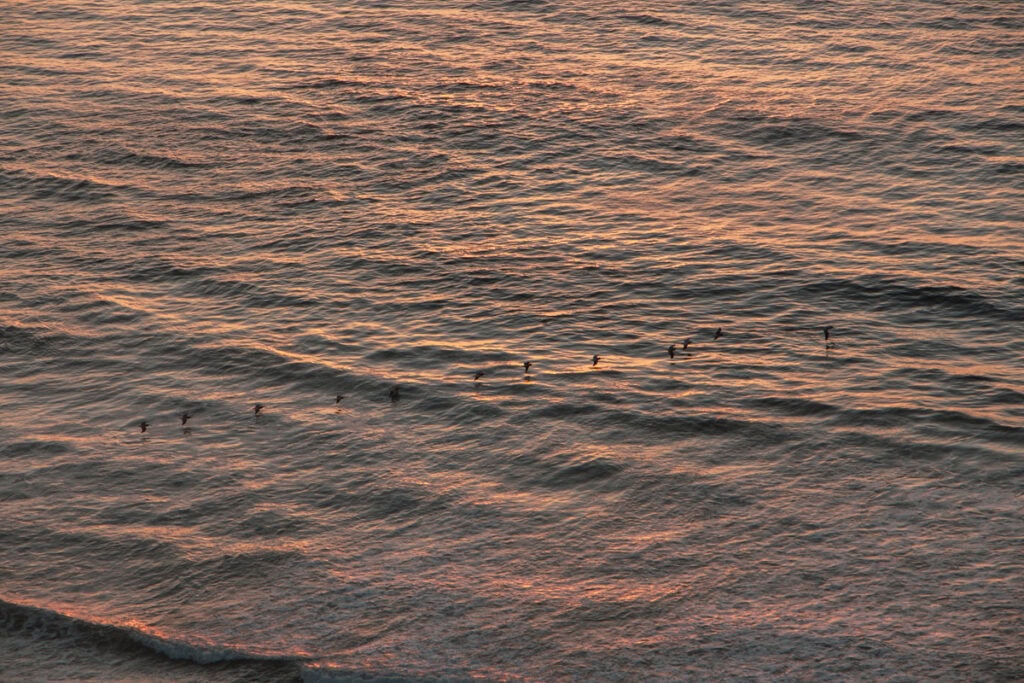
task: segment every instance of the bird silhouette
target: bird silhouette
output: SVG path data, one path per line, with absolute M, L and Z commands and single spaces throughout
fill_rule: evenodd
M 714 340 L 716 340 L 723 336 L 723 332 L 721 327 L 717 328 L 714 334 Z
M 822 327 L 823 336 L 827 342 L 830 338 L 830 331 L 835 326 L 829 325 Z
M 256 403 L 253 407 L 254 416 L 259 416 L 264 407 L 262 403 Z
M 691 343 L 691 339 L 690 338 L 686 338 L 683 342 L 683 350 L 685 351 Z
M 531 361 L 527 361 L 523 363 L 524 369 L 524 374 L 528 374 L 533 363 Z
M 180 415 L 181 423 L 182 426 L 185 426 L 189 419 L 191 419 L 192 416 L 188 411 L 184 412 Z
M 670 359 L 674 359 L 675 352 L 676 348 L 676 344 L 673 344 L 668 347 L 667 351 L 670 358 Z
M 389 392 L 389 397 L 392 403 L 394 403 L 400 400 L 400 392 L 399 385 L 395 385 Z
M 592 367 L 596 367 L 601 357 L 599 355 L 595 354 L 592 358 Z
M 148 427 L 150 426 L 148 422 L 142 420 L 139 424 L 141 434 L 146 432 Z

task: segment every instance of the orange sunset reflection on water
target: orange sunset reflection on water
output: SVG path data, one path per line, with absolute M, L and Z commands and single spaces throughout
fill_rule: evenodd
M 1 677 L 13 680 L 486 680 L 565 681 L 1018 679 L 1021 588 L 1022 275 L 1019 20 L 1003 3 L 644 3 L 514 1 L 378 3 L 273 2 L 215 5 L 156 2 L 8 3 L 1 40 L 0 228 L 0 625 Z

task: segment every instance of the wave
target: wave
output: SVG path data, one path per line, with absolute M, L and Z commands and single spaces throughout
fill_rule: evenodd
M 794 416 L 808 416 L 833 414 L 839 411 L 839 407 L 828 403 L 797 397 L 768 396 L 761 398 L 750 399 L 745 403 L 757 407 L 762 407 L 768 410 Z
M 69 678 L 134 680 L 165 679 L 170 671 L 181 676 L 180 680 L 260 681 L 270 683 L 424 683 L 441 681 L 482 680 L 478 677 L 472 678 L 351 669 L 317 664 L 312 658 L 298 655 L 261 654 L 234 647 L 165 637 L 135 626 L 121 626 L 83 618 L 51 609 L 15 602 L 0 597 L 0 642 L 9 638 L 18 640 L 16 653 L 5 662 L 4 672 L 23 670 L 26 676 L 51 675 L 58 665 Z M 27 658 L 31 660 L 34 670 L 25 671 Z
M 218 376 L 254 376 L 265 382 L 283 385 L 294 385 L 326 388 L 329 392 L 338 386 L 353 386 L 355 379 L 348 372 L 308 360 L 297 360 L 274 351 L 235 345 L 225 345 L 191 347 L 184 359 L 176 356 L 169 359 L 170 364 L 184 363 L 186 367 L 200 368 L 212 372 Z M 379 393 L 384 394 L 387 389 L 381 388 Z
M 825 297 L 838 300 L 842 308 L 850 308 L 850 303 L 872 310 L 934 308 L 941 308 L 947 316 L 970 318 L 979 317 L 1014 322 L 1024 319 L 1024 310 L 1017 307 L 1002 307 L 977 292 L 954 285 L 910 285 L 883 278 L 866 278 L 827 280 L 801 285 L 796 296 L 808 295 Z
M 211 276 L 222 272 L 214 268 L 203 266 L 184 266 L 157 255 L 144 255 L 134 259 L 129 270 L 119 274 L 126 280 L 149 284 L 167 282 L 179 282 L 185 280 L 194 280 L 206 276 Z
M 140 678 L 169 665 L 171 660 L 184 660 L 205 671 L 237 675 L 239 680 L 284 681 L 302 681 L 301 666 L 308 659 L 297 656 L 260 654 L 214 644 L 188 642 L 184 640 L 168 638 L 134 626 L 121 626 L 82 618 L 50 609 L 14 602 L 0 598 L 0 637 L 15 637 L 37 643 L 41 650 L 64 649 L 74 647 L 92 652 L 95 658 L 91 668 L 102 668 L 104 663 L 116 661 L 120 672 L 127 668 L 124 660 L 130 660 Z M 41 661 L 54 662 L 40 657 Z
M 521 11 L 543 13 L 547 13 L 553 11 L 557 6 L 549 0 L 485 0 L 487 1 L 474 3 L 470 7 L 476 9 L 482 9 L 491 10 L 495 9 L 507 11 Z
M 399 348 L 383 348 L 370 351 L 366 356 L 367 360 L 378 362 L 388 362 L 409 359 L 414 361 L 417 366 L 440 366 L 455 363 L 461 363 L 470 365 L 488 363 L 511 363 L 516 360 L 505 353 L 493 351 L 484 351 L 433 344 L 418 344 Z
M 53 354 L 63 345 L 75 341 L 70 335 L 39 328 L 31 328 L 14 324 L 0 324 L 0 354 L 9 353 L 31 355 Z
M 828 141 L 834 141 L 847 143 L 864 140 L 866 135 L 856 131 L 840 128 L 806 117 L 783 117 L 747 111 L 737 111 L 715 126 L 725 133 L 760 146 L 783 147 Z
M 477 676 L 469 677 L 453 677 L 446 675 L 442 677 L 423 675 L 392 673 L 392 672 L 373 674 L 363 671 L 336 668 L 332 667 L 312 667 L 302 669 L 302 683 L 440 683 L 444 682 L 453 683 L 480 683 L 481 679 Z M 516 680 L 503 677 L 503 680 Z
M 285 86 L 284 89 L 289 90 L 313 90 L 343 88 L 362 88 L 367 86 L 367 82 L 355 80 L 332 78 L 320 78 L 305 81 Z
M 87 219 L 76 218 L 58 224 L 57 227 L 63 232 L 69 235 L 90 236 L 98 232 L 125 232 L 129 233 L 166 231 L 171 228 L 166 221 L 141 219 L 120 214 L 107 214 Z
M 312 488 L 305 493 L 309 505 L 321 509 L 340 510 L 357 517 L 370 520 L 379 520 L 389 517 L 401 517 L 418 520 L 426 515 L 447 511 L 451 506 L 453 501 L 448 500 L 448 496 L 410 487 L 378 487 L 372 486 L 354 491 L 340 491 L 326 485 Z
M 184 170 L 211 167 L 211 163 L 183 160 L 170 153 L 148 152 L 139 152 L 123 147 L 104 147 L 91 152 L 70 152 L 61 157 L 69 161 L 79 161 L 92 162 L 115 167 L 128 166 L 150 169 L 164 169 Z
M 665 26 L 675 26 L 677 22 L 671 21 L 654 15 L 639 13 L 641 14 L 622 14 L 617 17 L 619 20 L 632 22 L 646 25 Z
M 209 277 L 202 277 L 187 283 L 182 291 L 205 299 L 211 297 L 234 300 L 248 308 L 298 308 L 315 306 L 320 303 L 312 298 L 272 291 L 262 285 L 232 279 Z
M 87 201 L 100 202 L 114 199 L 122 188 L 109 184 L 82 178 L 73 178 L 47 173 L 36 173 L 20 170 L 0 170 L 0 185 L 29 194 L 38 199 L 55 199 L 67 201 Z
M 970 432 L 975 439 L 983 438 L 996 443 L 1001 443 L 1016 447 L 1024 445 L 1024 428 L 1003 424 L 997 421 L 955 410 L 940 410 L 923 408 L 887 407 L 885 408 L 855 409 L 840 410 L 830 419 L 834 424 L 861 428 L 869 426 L 899 428 L 908 424 L 929 425 L 936 433 L 940 430 L 952 430 L 952 436 Z
M 547 405 L 530 411 L 528 419 L 562 419 L 581 422 L 602 431 L 607 438 L 614 438 L 617 434 L 627 441 L 638 433 L 685 437 L 735 437 L 749 439 L 763 445 L 769 444 L 776 445 L 789 441 L 793 436 L 781 426 L 763 422 L 695 413 L 682 415 L 668 414 L 654 415 L 635 410 L 617 409 L 595 402 L 566 402 Z
M 624 466 L 606 458 L 599 457 L 567 465 L 556 469 L 545 477 L 542 483 L 554 488 L 569 487 L 574 487 L 609 478 L 622 471 Z

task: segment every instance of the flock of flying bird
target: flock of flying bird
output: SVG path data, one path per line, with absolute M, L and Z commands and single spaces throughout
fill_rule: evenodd
M 830 342 L 832 325 L 821 327 L 826 344 L 825 345 L 826 351 L 835 348 L 834 342 Z M 396 385 L 389 390 L 388 396 L 393 404 L 400 400 L 400 385 Z M 191 413 L 187 411 L 180 414 L 181 426 L 187 429 L 186 425 L 192 417 Z M 259 417 L 264 407 L 263 403 L 254 403 L 253 408 L 254 417 Z M 675 358 L 677 344 L 672 344 L 667 347 L 667 353 L 670 360 Z M 144 434 L 151 424 L 144 420 L 139 423 L 140 431 Z M 478 382 L 486 373 L 482 371 L 476 371 L 473 376 L 473 381 Z M 713 340 L 717 340 L 725 334 L 720 326 L 714 333 Z M 596 367 L 601 359 L 600 355 L 594 354 L 591 359 L 592 367 Z M 533 363 L 529 361 L 523 362 L 524 374 L 528 374 Z M 690 338 L 683 339 L 682 351 L 686 351 L 692 342 Z M 345 395 L 338 394 L 335 399 L 335 404 L 340 404 Z

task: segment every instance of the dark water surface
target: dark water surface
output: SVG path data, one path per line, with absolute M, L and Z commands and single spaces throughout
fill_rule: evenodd
M 1024 24 L 1017 2 L 611 2 L 599 1 L 127 3 L 4 2 L 0 54 L 0 680 L 343 680 L 355 678 L 563 681 L 794 680 L 1019 680 L 1024 677 L 1024 220 L 1024 88 L 1021 76 Z

